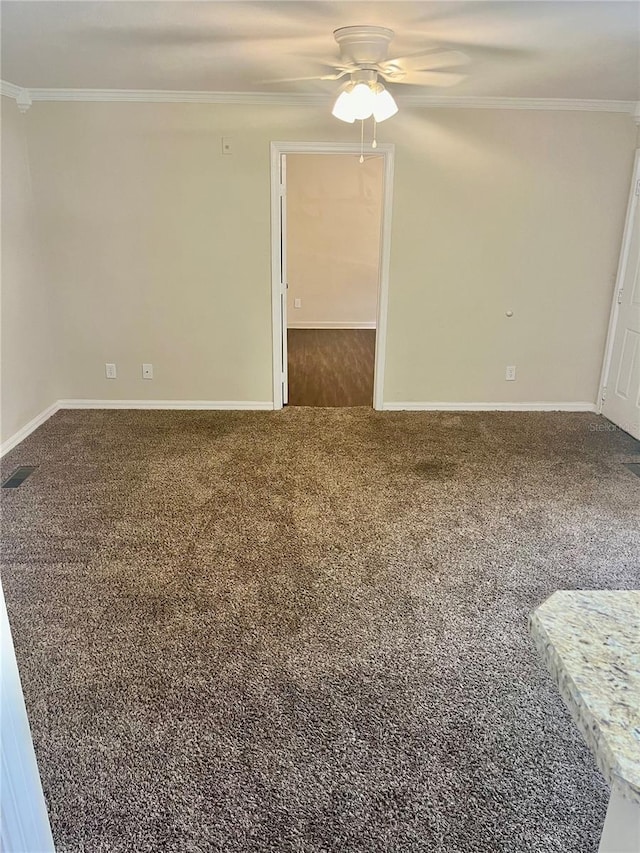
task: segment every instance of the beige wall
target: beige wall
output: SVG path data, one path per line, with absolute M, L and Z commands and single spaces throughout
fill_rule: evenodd
M 1 269 L 2 291 L 0 304 L 1 326 L 1 380 L 0 439 L 3 443 L 55 401 L 54 377 L 55 369 L 52 342 L 54 329 L 51 324 L 49 283 L 40 266 L 25 134 L 25 117 L 20 114 L 14 101 L 2 97 L 1 102 L 2 136 L 1 143 L 1 203 L 2 217 L 1 240 Z
M 66 330 L 61 343 L 62 398 L 264 401 L 271 400 L 271 352 L 269 240 L 269 152 L 253 142 L 250 127 L 240 131 L 233 118 L 222 126 L 214 117 L 218 108 L 129 104 L 39 104 L 32 111 L 32 162 L 47 264 L 55 282 L 60 320 Z M 223 157 L 220 152 L 221 126 L 236 136 L 236 154 Z M 154 380 L 141 380 L 142 362 L 154 364 Z M 105 379 L 104 362 L 116 362 L 118 379 Z
M 368 156 L 361 165 L 358 154 L 289 154 L 287 159 L 287 228 L 288 323 L 290 327 L 307 327 L 375 325 L 378 294 L 384 161 L 381 156 Z M 295 308 L 295 299 L 301 299 L 301 307 Z
M 48 281 L 54 290 L 61 324 L 61 398 L 268 401 L 272 399 L 271 358 L 269 141 L 357 141 L 358 131 L 313 108 L 164 104 L 36 103 L 27 116 L 32 168 Z M 396 143 L 385 401 L 505 402 L 532 401 L 580 402 L 595 399 L 635 144 L 635 127 L 628 116 L 605 113 L 406 109 L 379 128 L 379 141 Z M 154 362 L 155 380 L 140 379 L 141 362 Z M 104 379 L 105 361 L 118 363 L 118 380 Z M 233 138 L 234 154 L 221 155 L 220 137 Z M 504 382 L 505 365 L 517 365 L 518 381 Z
M 480 401 L 595 401 L 633 164 L 635 128 L 628 117 L 608 114 L 536 112 L 477 112 L 433 113 L 428 126 L 398 140 L 396 155 L 396 188 L 404 194 L 395 204 L 391 273 L 392 289 L 400 283 L 401 292 L 391 299 L 385 400 Z M 505 365 L 517 365 L 517 382 L 504 382 Z

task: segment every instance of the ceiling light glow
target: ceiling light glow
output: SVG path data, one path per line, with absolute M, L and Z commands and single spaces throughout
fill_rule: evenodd
M 344 90 L 338 97 L 335 103 L 332 111 L 332 115 L 337 118 L 348 123 L 352 123 L 356 120 L 353 111 L 351 101 L 351 90 Z
M 367 83 L 357 83 L 353 89 L 350 95 L 351 108 L 354 119 L 361 120 L 369 118 L 373 113 L 375 98 L 375 93 Z

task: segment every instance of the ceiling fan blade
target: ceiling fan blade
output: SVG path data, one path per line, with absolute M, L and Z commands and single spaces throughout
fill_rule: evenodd
M 337 58 L 321 57 L 301 51 L 296 51 L 294 55 L 297 59 L 302 60 L 309 64 L 313 63 L 314 65 L 337 71 L 348 71 L 355 70 L 357 66 L 353 63 L 345 62 Z
M 230 37 L 214 28 L 174 26 L 125 26 L 111 25 L 107 28 L 103 26 L 91 26 L 86 29 L 87 36 L 101 42 L 115 41 L 144 47 L 149 46 L 153 47 L 188 48 L 203 45 L 215 46 L 215 50 L 227 53 L 246 48 L 266 48 L 270 46 L 273 50 L 284 51 L 291 47 L 299 48 L 303 38 L 299 35 L 276 35 L 270 36 L 249 34 Z M 312 37 L 306 37 L 305 41 L 312 45 L 316 42 Z
M 349 72 L 346 70 L 335 74 L 329 75 L 318 75 L 302 77 L 285 78 L 265 79 L 258 81 L 260 83 L 279 83 L 296 82 L 318 80 L 337 80 Z
M 461 51 L 455 50 L 434 50 L 432 51 L 422 51 L 418 53 L 391 59 L 381 64 L 384 66 L 388 65 L 395 66 L 409 70 L 433 70 L 441 68 L 464 65 L 468 64 L 471 60 L 467 54 Z
M 411 71 L 407 75 L 401 79 L 397 79 L 392 76 L 388 78 L 388 82 L 407 85 L 411 85 L 441 87 L 447 87 L 455 85 L 465 80 L 468 75 L 443 71 Z M 383 78 L 387 79 L 386 75 L 382 74 Z

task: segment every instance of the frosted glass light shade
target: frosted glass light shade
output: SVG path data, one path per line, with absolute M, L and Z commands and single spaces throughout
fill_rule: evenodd
M 379 83 L 374 85 L 364 82 L 347 84 L 336 100 L 332 110 L 332 115 L 337 118 L 348 123 L 352 123 L 356 120 L 364 120 L 373 115 L 376 122 L 381 122 L 395 115 L 399 110 L 391 94 Z
M 341 92 L 336 101 L 333 108 L 332 113 L 333 116 L 341 120 L 352 124 L 355 120 L 351 102 L 351 92 L 347 90 Z
M 373 115 L 376 122 L 381 122 L 395 115 L 398 111 L 397 105 L 391 94 L 384 88 L 375 94 L 373 109 Z
M 370 117 L 373 112 L 375 97 L 375 93 L 367 83 L 357 83 L 350 94 L 352 112 L 354 119 L 363 120 Z

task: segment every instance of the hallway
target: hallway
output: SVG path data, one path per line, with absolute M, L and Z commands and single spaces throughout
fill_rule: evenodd
M 288 329 L 288 358 L 289 406 L 338 407 L 372 406 L 376 329 Z

